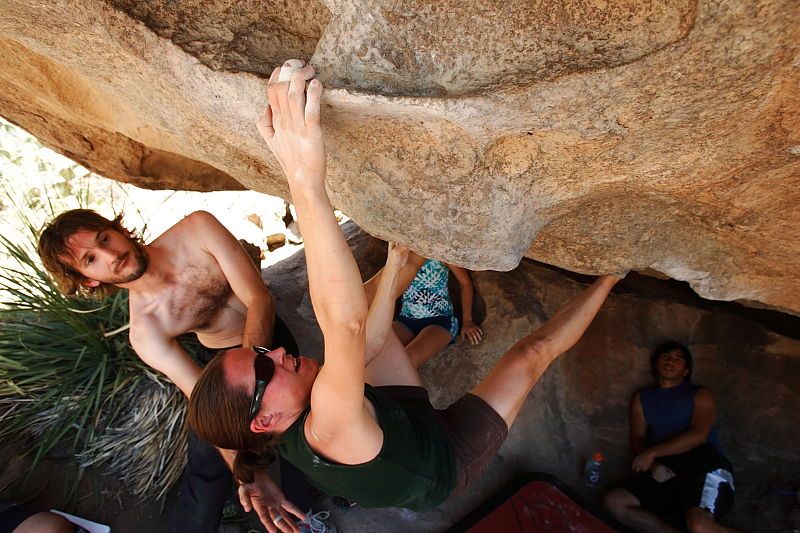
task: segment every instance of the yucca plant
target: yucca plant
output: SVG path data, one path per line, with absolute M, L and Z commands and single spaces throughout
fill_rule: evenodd
M 39 231 L 15 199 L 23 230 L 14 235 L 0 235 L 0 255 L 5 256 L 0 274 L 0 443 L 28 441 L 34 466 L 56 446 L 75 455 L 82 466 L 96 465 L 125 482 L 129 490 L 145 499 L 162 498 L 179 475 L 184 464 L 186 440 L 183 426 L 184 398 L 177 388 L 144 365 L 130 348 L 128 337 L 128 303 L 126 290 L 99 301 L 64 297 L 57 289 L 39 262 L 35 249 Z M 55 210 L 49 200 L 36 206 L 51 213 Z

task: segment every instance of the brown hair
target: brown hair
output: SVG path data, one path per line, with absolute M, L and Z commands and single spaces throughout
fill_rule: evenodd
M 103 283 L 96 287 L 88 287 L 83 283 L 88 279 L 70 265 L 66 259 L 71 256 L 67 246 L 67 240 L 79 231 L 96 231 L 113 230 L 119 232 L 142 246 L 144 242 L 121 224 L 122 214 L 117 215 L 113 220 L 109 220 L 92 210 L 84 209 L 74 209 L 62 213 L 43 228 L 39 238 L 37 249 L 38 254 L 42 261 L 43 265 L 53 278 L 59 290 L 64 294 L 71 297 L 80 296 L 101 299 L 113 293 L 118 289 L 114 285 Z
M 187 412 L 188 423 L 200 437 L 220 448 L 238 451 L 233 470 L 235 479 L 248 484 L 253 481 L 253 473 L 267 467 L 275 458 L 274 447 L 280 439 L 280 434 L 262 433 L 255 433 L 250 430 L 249 409 L 251 398 L 244 389 L 231 387 L 227 382 L 223 365 L 226 352 L 214 357 L 205 368 L 192 391 Z

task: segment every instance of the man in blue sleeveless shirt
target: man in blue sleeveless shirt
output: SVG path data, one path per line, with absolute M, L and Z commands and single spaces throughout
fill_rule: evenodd
M 734 491 L 733 470 L 731 464 L 722 454 L 715 427 L 716 406 L 713 394 L 708 388 L 690 384 L 693 358 L 687 347 L 676 343 L 668 343 L 656 350 L 651 358 L 652 371 L 657 380 L 657 385 L 641 389 L 634 394 L 630 408 L 630 444 L 635 457 L 631 467 L 636 475 L 605 496 L 605 506 L 617 521 L 637 531 L 658 532 L 679 530 L 663 520 L 670 515 L 682 518 L 689 531 L 732 531 L 716 522 L 732 506 Z

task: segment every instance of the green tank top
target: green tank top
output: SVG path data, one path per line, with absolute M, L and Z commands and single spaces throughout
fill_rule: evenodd
M 365 384 L 365 396 L 374 405 L 378 422 L 384 433 L 384 442 L 379 454 L 371 461 L 357 465 L 345 465 L 329 461 L 317 455 L 308 445 L 303 430 L 310 408 L 306 409 L 298 419 L 284 434 L 277 449 L 284 458 L 304 472 L 313 485 L 331 495 L 344 497 L 365 507 L 402 507 L 417 511 L 427 511 L 441 504 L 454 490 L 456 479 L 456 464 L 454 452 L 449 439 L 435 417 L 432 406 L 423 398 L 397 400 L 370 386 Z

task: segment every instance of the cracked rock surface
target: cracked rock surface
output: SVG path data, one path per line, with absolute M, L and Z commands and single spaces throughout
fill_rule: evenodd
M 276 63 L 293 56 L 312 62 L 327 88 L 324 113 L 329 155 L 329 188 L 335 204 L 371 234 L 410 245 L 418 252 L 476 269 L 510 270 L 525 256 L 577 272 L 595 273 L 633 269 L 683 280 L 704 297 L 800 313 L 800 243 L 800 4 L 794 0 L 710 1 L 517 2 L 469 0 L 395 0 L 201 1 L 57 0 L 46 2 L 0 0 L 0 113 L 52 147 L 108 177 L 148 187 L 205 190 L 246 188 L 287 197 L 287 188 L 278 167 L 257 136 L 253 121 L 265 103 L 264 78 Z

